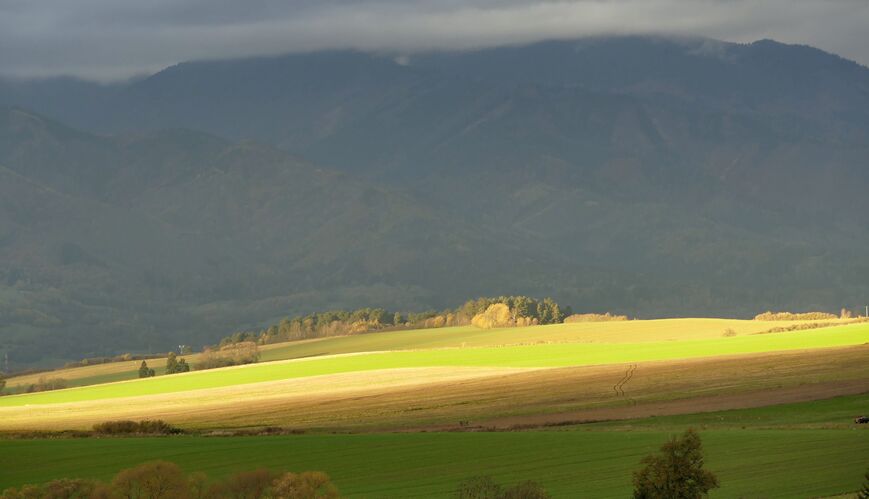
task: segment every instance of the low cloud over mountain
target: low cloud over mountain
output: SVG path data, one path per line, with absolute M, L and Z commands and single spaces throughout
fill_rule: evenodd
M 712 37 L 741 43 L 763 38 L 814 45 L 867 64 L 869 51 L 869 4 L 860 0 L 772 0 L 761 2 L 718 0 L 585 0 L 563 1 L 519 0 L 504 1 L 486 0 L 454 1 L 433 0 L 287 1 L 254 0 L 247 2 L 200 0 L 137 2 L 126 0 L 52 0 L 36 2 L 0 2 L 0 73 L 22 77 L 70 75 L 93 80 L 115 80 L 155 71 L 184 60 L 229 58 L 328 49 L 360 49 L 402 54 L 431 50 L 473 48 L 582 36 L 661 33 Z

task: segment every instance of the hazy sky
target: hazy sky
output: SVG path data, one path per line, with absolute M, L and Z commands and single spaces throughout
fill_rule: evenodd
M 155 71 L 184 60 L 272 54 L 330 48 L 353 48 L 404 53 L 429 49 L 479 47 L 546 39 L 608 34 L 669 33 L 706 36 L 731 41 L 751 41 L 763 38 L 813 45 L 869 66 L 869 0 L 580 0 L 568 1 L 512 0 L 63 0 L 0 0 L 0 74 L 19 76 L 73 75 L 90 79 L 112 80 Z

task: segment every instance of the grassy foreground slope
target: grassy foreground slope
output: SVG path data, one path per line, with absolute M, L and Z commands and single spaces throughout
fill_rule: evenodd
M 761 353 L 766 352 L 851 346 L 869 342 L 869 324 L 857 324 L 840 327 L 781 333 L 697 340 L 624 343 L 615 348 L 611 344 L 597 343 L 580 344 L 572 343 L 519 346 L 398 351 L 291 360 L 108 384 L 0 398 L 0 408 L 26 405 L 63 403 L 180 392 L 348 372 L 359 372 L 386 369 L 428 367 L 504 367 L 545 368 L 611 364 Z
M 348 353 L 394 350 L 496 346 L 544 343 L 621 343 L 720 338 L 729 329 L 738 336 L 766 331 L 775 327 L 788 326 L 801 323 L 792 321 L 764 321 L 708 318 L 669 319 L 578 323 L 486 330 L 470 326 L 383 332 L 280 343 L 261 347 L 262 362 Z M 65 378 L 73 387 L 136 379 L 140 361 L 130 361 L 57 370 L 48 372 L 11 377 L 6 385 L 11 389 L 34 383 L 42 376 Z M 152 359 L 147 363 L 161 375 L 166 359 Z M 196 363 L 198 355 L 186 356 L 191 363 Z M 837 324 L 839 320 L 821 321 Z
M 629 497 L 632 473 L 642 457 L 656 449 L 671 434 L 659 431 L 623 432 L 539 431 L 535 432 L 382 434 L 370 435 L 309 435 L 278 437 L 222 438 L 189 437 L 138 439 L 0 441 L 0 488 L 64 477 L 108 478 L 120 469 L 155 459 L 175 460 L 187 471 L 203 471 L 215 477 L 242 470 L 264 467 L 286 470 L 323 470 L 331 475 L 343 494 L 349 497 L 448 497 L 459 481 L 478 474 L 490 474 L 500 481 L 509 483 L 531 478 L 544 484 L 554 497 Z M 711 494 L 712 498 L 749 497 L 783 498 L 827 496 L 859 489 L 866 463 L 860 456 L 869 456 L 869 432 L 817 430 L 701 431 L 709 468 L 718 474 L 722 487 Z

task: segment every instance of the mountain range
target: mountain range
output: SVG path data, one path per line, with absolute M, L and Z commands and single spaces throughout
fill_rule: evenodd
M 377 306 L 408 310 L 449 307 L 476 295 L 550 295 L 580 311 L 609 311 L 644 317 L 679 315 L 751 315 L 769 309 L 840 309 L 869 301 L 869 196 L 869 68 L 813 48 L 765 40 L 745 45 L 698 38 L 619 37 L 560 41 L 459 52 L 384 54 L 338 51 L 231 60 L 182 63 L 145 78 L 108 85 L 74 80 L 0 81 L 0 345 L 18 366 L 127 351 L 164 351 L 179 344 L 204 345 L 240 328 L 255 327 L 287 315 L 333 308 Z

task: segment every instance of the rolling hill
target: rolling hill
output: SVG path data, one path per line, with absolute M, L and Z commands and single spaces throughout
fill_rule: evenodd
M 721 488 L 710 496 L 821 497 L 851 492 L 859 487 L 869 435 L 853 418 L 869 408 L 866 356 L 869 325 L 829 321 L 828 327 L 768 333 L 769 322 L 716 319 L 683 319 L 565 324 L 486 330 L 460 327 L 398 331 L 273 345 L 264 352 L 271 360 L 255 364 L 116 382 L 90 377 L 107 366 L 89 366 L 52 373 L 68 377 L 79 373 L 96 384 L 54 391 L 0 397 L 0 484 L 0 488 L 61 478 L 107 478 L 124 467 L 159 458 L 180 463 L 186 472 L 203 471 L 215 478 L 251 468 L 324 470 L 334 479 L 345 497 L 448 497 L 460 480 L 480 474 L 539 481 L 556 497 L 615 497 L 630 492 L 631 474 L 643 456 L 677 432 L 692 427 L 702 434 L 705 465 L 721 479 Z M 112 438 L 86 433 L 97 422 L 159 418 L 184 430 L 187 435 L 116 435 Z

